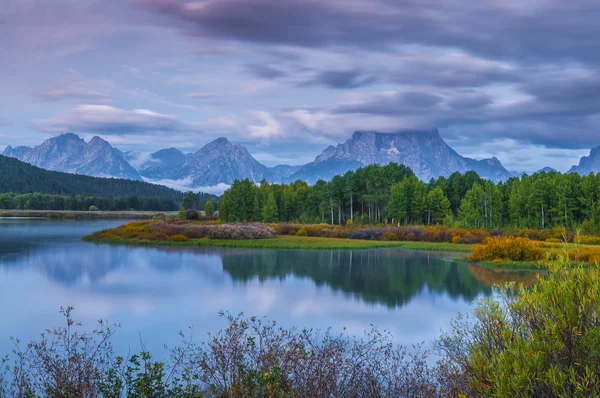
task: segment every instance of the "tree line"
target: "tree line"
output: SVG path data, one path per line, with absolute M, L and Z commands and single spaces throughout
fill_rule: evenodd
M 312 186 L 302 181 L 286 184 L 270 184 L 263 180 L 258 186 L 248 179 L 237 181 L 226 191 L 221 199 L 219 208 L 221 220 L 227 222 L 241 222 L 245 221 L 272 222 L 326 223 L 340 225 L 353 223 L 372 224 L 429 225 L 442 224 L 450 226 L 475 227 L 488 229 L 503 228 L 525 228 L 540 229 L 558 227 L 583 228 L 585 232 L 596 232 L 600 222 L 600 176 L 593 174 L 583 176 L 573 173 L 544 172 L 510 179 L 505 182 L 495 183 L 480 177 L 473 170 L 462 174 L 458 173 L 424 182 L 419 180 L 407 166 L 391 163 L 385 166 L 372 165 L 337 176 L 328 182 L 321 180 Z
M 90 208 L 102 210 L 120 210 L 175 211 L 182 204 L 201 209 L 207 200 L 216 201 L 216 196 L 204 193 L 184 193 L 161 185 L 123 179 L 92 177 L 45 170 L 9 157 L 0 156 L 0 209 L 46 210 L 89 210 Z
M 0 193 L 13 193 L 18 194 L 37 193 L 67 196 L 76 195 L 95 196 L 107 198 L 130 197 L 149 197 L 166 199 L 178 204 L 184 193 L 161 185 L 123 179 L 93 177 L 45 170 L 20 161 L 0 155 Z
M 96 196 L 75 195 L 69 196 L 34 193 L 28 194 L 19 194 L 10 193 L 6 194 L 0 194 L 0 209 L 39 210 L 80 211 L 98 210 L 103 211 L 175 211 L 178 207 L 176 203 L 166 198 L 127 196 L 129 197 L 108 198 Z

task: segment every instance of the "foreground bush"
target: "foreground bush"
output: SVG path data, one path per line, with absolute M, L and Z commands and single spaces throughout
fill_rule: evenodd
M 166 363 L 154 360 L 148 351 L 126 358 L 115 356 L 110 341 L 115 329 L 102 321 L 99 329 L 90 334 L 80 333 L 71 315 L 72 307 L 63 311 L 68 326 L 47 332 L 41 339 L 22 348 L 17 343 L 14 355 L 4 359 L 3 364 L 8 366 L 0 371 L 0 397 L 44 396 L 57 397 L 297 397 L 321 396 L 342 397 L 387 397 L 391 396 L 432 397 L 441 395 L 435 376 L 435 370 L 426 364 L 427 353 L 417 348 L 409 351 L 391 344 L 389 334 L 373 329 L 361 339 L 310 330 L 280 329 L 273 323 L 251 318 L 227 316 L 229 326 L 212 337 L 206 344 L 196 345 L 188 341 L 171 351 L 171 360 Z
M 457 374 L 465 374 L 471 390 L 481 396 L 510 397 L 596 397 L 600 395 L 600 274 L 596 265 L 590 268 L 579 265 L 570 268 L 567 259 L 549 265 L 550 273 L 544 277 L 538 277 L 540 283 L 528 288 L 522 287 L 515 291 L 502 289 L 502 300 L 486 299 L 478 305 L 475 311 L 476 322 L 470 322 L 464 318 L 458 319 L 454 332 L 442 337 L 437 344 Z
M 539 261 L 546 258 L 546 254 L 539 244 L 526 238 L 514 237 L 500 237 L 496 238 L 487 238 L 484 243 L 474 246 L 470 255 L 469 259 L 473 261 L 503 261 L 526 262 L 532 262 Z
M 515 289 L 508 286 L 475 305 L 474 318 L 458 317 L 453 330 L 441 336 L 434 344 L 440 359 L 435 365 L 428 353 L 420 348 L 408 349 L 392 345 L 389 334 L 373 329 L 360 338 L 309 330 L 281 329 L 274 323 L 254 318 L 227 316 L 228 327 L 209 338 L 206 343 L 197 345 L 182 336 L 183 344 L 172 350 L 169 362 L 156 361 L 147 351 L 125 358 L 114 355 L 110 341 L 115 332 L 114 326 L 100 321 L 97 331 L 82 334 L 71 316 L 72 308 L 65 309 L 66 327 L 49 330 L 37 341 L 24 345 L 16 339 L 13 354 L 4 358 L 0 370 L 0 397 L 248 397 L 572 397 L 595 397 L 600 395 L 600 271 L 597 266 L 572 265 L 567 258 L 548 264 L 549 273 L 539 277 L 536 285 Z

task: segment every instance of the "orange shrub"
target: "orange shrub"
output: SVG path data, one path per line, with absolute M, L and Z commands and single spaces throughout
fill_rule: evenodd
M 459 244 L 457 243 L 461 243 L 461 236 L 459 235 L 454 235 L 452 238 L 452 243 Z
M 518 237 L 499 237 L 495 238 L 487 238 L 484 243 L 474 246 L 470 255 L 469 259 L 473 261 L 503 261 L 530 262 L 543 260 L 546 256 L 544 251 L 537 242 L 534 242 L 529 239 Z
M 171 242 L 175 242 L 179 243 L 184 242 L 189 242 L 190 240 L 189 238 L 184 235 L 178 234 L 177 235 L 173 235 L 168 238 L 168 241 Z

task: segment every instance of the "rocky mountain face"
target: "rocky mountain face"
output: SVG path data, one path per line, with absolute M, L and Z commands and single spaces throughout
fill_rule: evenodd
M 587 175 L 590 173 L 600 173 L 600 146 L 592 149 L 589 156 L 582 157 L 578 165 L 572 167 L 569 171 L 569 173 L 577 173 L 581 175 Z
M 283 182 L 299 170 L 300 170 L 302 166 L 280 165 L 268 168 L 271 174 L 272 182 Z
M 302 179 L 312 184 L 319 179 L 329 180 L 335 175 L 364 166 L 372 164 L 384 165 L 394 162 L 410 167 L 420 179 L 425 181 L 442 176 L 448 176 L 455 172 L 463 173 L 470 170 L 476 171 L 480 176 L 495 181 L 504 180 L 512 176 L 496 158 L 477 160 L 463 157 L 446 144 L 440 136 L 438 131 L 414 131 L 391 134 L 368 131 L 356 131 L 349 140 L 335 147 L 331 146 L 327 148 L 312 162 L 304 166 L 300 170 L 290 177 L 290 180 Z
M 148 159 L 142 163 L 138 169 L 141 175 L 148 180 L 188 180 L 192 187 L 213 186 L 223 183 L 230 184 L 237 179 L 248 178 L 255 182 L 259 182 L 264 179 L 274 183 L 279 183 L 299 170 L 300 166 L 279 165 L 272 167 L 266 167 L 255 160 L 243 146 L 229 142 L 226 138 L 219 138 L 205 146 L 196 153 L 186 154 L 174 148 L 161 150 L 150 155 Z
M 122 152 L 114 148 L 107 142 L 99 137 L 95 137 L 88 143 L 75 134 L 63 134 L 44 141 L 41 145 L 34 147 L 7 147 L 3 154 L 44 169 L 55 171 L 99 177 L 110 177 L 134 180 L 142 180 L 141 176 L 125 159 Z
M 3 154 L 45 169 L 95 176 L 125 178 L 135 180 L 143 179 L 184 189 L 216 186 L 220 184 L 231 184 L 237 179 L 247 178 L 256 183 L 264 179 L 272 183 L 288 182 L 303 180 L 312 184 L 320 179 L 329 180 L 336 175 L 371 164 L 383 165 L 394 162 L 410 167 L 420 179 L 425 181 L 440 176 L 448 176 L 454 172 L 476 171 L 480 176 L 495 181 L 507 180 L 511 175 L 496 158 L 477 160 L 463 157 L 446 144 L 437 131 L 414 131 L 391 134 L 360 130 L 344 143 L 326 148 L 313 162 L 303 166 L 293 166 L 283 165 L 268 167 L 260 163 L 241 145 L 229 142 L 226 138 L 219 138 L 209 143 L 195 153 L 186 154 L 175 148 L 164 149 L 147 156 L 136 152 L 121 152 L 99 137 L 95 137 L 88 143 L 74 134 L 65 134 L 52 138 L 33 148 L 28 147 L 6 148 Z
M 171 179 L 178 180 L 190 179 L 191 186 L 198 187 L 214 186 L 220 183 L 231 184 L 237 179 L 242 179 L 247 178 L 257 183 L 264 179 L 271 181 L 273 177 L 269 169 L 254 159 L 247 150 L 247 149 L 239 144 L 234 144 L 230 142 L 225 138 L 219 138 L 206 145 L 194 154 L 189 155 L 175 173 L 171 174 Z

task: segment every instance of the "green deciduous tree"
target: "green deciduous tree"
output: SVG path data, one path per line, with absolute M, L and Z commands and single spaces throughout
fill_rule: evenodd
M 268 196 L 265 204 L 262 211 L 262 221 L 267 223 L 276 222 L 278 219 L 278 214 L 277 203 L 274 195 L 271 191 Z

